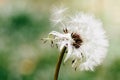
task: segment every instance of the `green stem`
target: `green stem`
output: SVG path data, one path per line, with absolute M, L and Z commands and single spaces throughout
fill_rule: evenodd
M 66 47 L 64 46 L 60 54 L 56 67 L 54 76 L 54 80 L 58 80 L 58 77 L 60 68 L 64 54 L 66 50 Z

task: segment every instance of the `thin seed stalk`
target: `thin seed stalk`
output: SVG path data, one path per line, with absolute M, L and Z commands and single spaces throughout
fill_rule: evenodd
M 58 80 L 58 77 L 60 68 L 62 61 L 62 60 L 64 56 L 65 50 L 66 52 L 66 48 L 65 45 L 60 53 L 60 57 L 59 55 L 58 61 L 56 67 L 54 76 L 54 80 Z

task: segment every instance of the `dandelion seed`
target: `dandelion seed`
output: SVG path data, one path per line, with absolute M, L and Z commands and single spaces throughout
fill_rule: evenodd
M 54 8 L 50 11 L 52 12 L 51 17 L 50 19 L 53 24 L 55 25 L 59 23 L 61 23 L 63 27 L 65 25 L 61 22 L 65 19 L 64 12 L 68 9 L 63 6 L 59 6 L 61 7 L 52 7 Z

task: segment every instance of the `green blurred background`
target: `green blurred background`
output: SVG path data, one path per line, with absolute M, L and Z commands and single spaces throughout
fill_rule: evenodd
M 109 39 L 109 45 L 108 54 L 104 62 L 101 66 L 97 67 L 95 71 L 94 72 L 84 71 L 75 71 L 75 70 L 71 68 L 71 64 L 62 64 L 59 76 L 59 80 L 120 80 L 120 0 L 0 0 L 0 80 L 53 80 L 53 76 L 55 67 L 57 60 L 59 51 L 55 48 L 51 48 L 49 44 L 43 44 L 40 40 L 41 38 L 46 37 L 49 32 L 53 29 L 49 20 L 50 16 L 50 10 L 53 5 L 57 5 L 58 6 L 62 4 L 68 7 L 71 12 L 74 13 L 78 11 L 81 11 L 95 14 L 96 17 L 101 19 L 102 20 Z

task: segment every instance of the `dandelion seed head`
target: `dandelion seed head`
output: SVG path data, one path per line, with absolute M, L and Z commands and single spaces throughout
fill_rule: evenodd
M 64 20 L 65 17 L 61 14 L 67 9 L 61 9 L 55 8 L 53 12 L 53 14 L 51 20 L 55 22 L 54 24 L 58 24 L 57 23 L 62 21 L 63 20 L 65 22 L 61 23 L 65 26 L 60 25 L 63 27 L 63 31 L 62 33 L 55 31 L 53 31 L 49 33 L 49 38 L 55 43 L 53 44 L 57 44 L 60 50 L 60 52 L 65 45 L 67 48 L 67 52 L 66 56 L 64 60 L 64 62 L 69 61 L 69 59 L 72 59 L 72 67 L 76 69 L 83 70 L 89 70 L 93 71 L 96 66 L 100 65 L 103 61 L 105 57 L 107 52 L 108 42 L 107 38 L 106 37 L 105 32 L 103 28 L 102 22 L 94 17 L 93 15 L 80 12 L 73 16 L 71 16 L 68 18 Z M 50 37 L 51 36 L 53 37 Z

